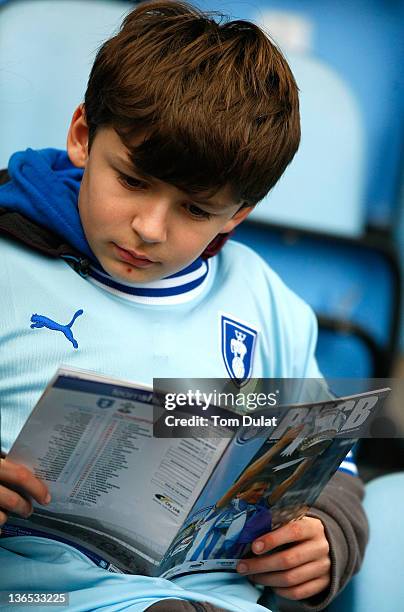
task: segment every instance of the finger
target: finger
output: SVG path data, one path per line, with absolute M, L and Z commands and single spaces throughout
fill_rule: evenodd
M 329 552 L 329 546 L 328 541 L 324 538 L 319 538 L 300 543 L 280 552 L 262 556 L 243 559 L 236 569 L 242 574 L 250 574 L 283 571 L 294 568 L 327 556 Z M 242 570 L 239 567 L 244 566 Z
M 7 521 L 8 520 L 8 516 L 7 513 L 1 510 L 0 511 L 0 525 L 4 525 Z
M 322 526 L 321 520 L 310 517 L 304 517 L 296 521 L 293 521 L 262 536 L 255 541 L 252 546 L 253 553 L 262 554 L 282 545 L 303 540 L 309 539 L 316 535 Z
M 16 492 L 1 485 L 0 486 L 0 506 L 3 511 L 12 512 L 26 518 L 31 514 L 33 509 L 31 503 L 26 499 L 20 495 Z
M 275 587 L 274 592 L 278 595 L 285 598 L 293 600 L 302 600 L 311 597 L 320 593 L 328 587 L 330 583 L 330 578 L 328 574 L 324 576 L 297 586 L 284 588 L 282 587 Z
M 33 498 L 39 503 L 44 504 L 49 503 L 50 499 L 47 501 L 49 492 L 46 484 L 34 475 L 29 469 L 22 465 L 14 463 L 7 459 L 3 459 L 0 464 L 0 482 L 6 485 L 8 484 L 12 486 L 17 487 Z
M 272 587 L 285 587 L 287 588 L 299 585 L 326 575 L 330 571 L 331 563 L 328 557 L 323 558 L 286 571 L 276 572 L 271 572 L 263 574 L 259 574 L 250 576 L 254 583 Z

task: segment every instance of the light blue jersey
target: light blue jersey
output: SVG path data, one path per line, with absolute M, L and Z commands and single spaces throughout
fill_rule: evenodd
M 60 364 L 65 364 L 128 380 L 151 385 L 153 377 L 192 378 L 264 377 L 289 378 L 320 377 L 314 356 L 316 341 L 316 321 L 309 307 L 288 289 L 255 253 L 239 243 L 231 242 L 215 257 L 207 261 L 198 260 L 191 271 L 139 287 L 120 284 L 93 268 L 88 278 L 81 277 L 64 261 L 51 259 L 3 239 L 0 243 L 1 284 L 5 289 L 0 294 L 0 337 L 2 348 L 0 367 L 0 381 L 3 451 L 8 451 L 40 395 Z
M 153 377 L 227 378 L 272 377 L 320 377 L 314 355 L 316 340 L 316 321 L 309 307 L 286 287 L 273 271 L 251 250 L 235 242 L 228 243 L 218 255 L 207 261 L 199 260 L 177 275 L 143 286 L 121 285 L 94 267 L 87 278 L 80 277 L 65 261 L 49 258 L 3 239 L 0 243 L 1 270 L 0 323 L 1 359 L 0 363 L 2 450 L 8 451 L 47 383 L 59 365 L 65 364 L 151 385 Z M 105 611 L 129 610 L 142 612 L 155 602 L 167 597 L 203 601 L 237 612 L 257 612 L 265 610 L 257 602 L 262 590 L 235 573 L 193 574 L 170 581 L 139 576 L 113 575 L 95 565 L 80 552 L 64 544 L 30 536 L 0 540 L 0 589 L 70 592 L 69 610 L 76 612 L 101 608 Z

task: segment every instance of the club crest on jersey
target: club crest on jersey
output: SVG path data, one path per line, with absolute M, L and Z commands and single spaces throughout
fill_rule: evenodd
M 222 353 L 226 368 L 230 376 L 237 384 L 241 386 L 249 379 L 251 375 L 257 331 L 246 325 L 225 315 L 221 315 L 221 345 Z

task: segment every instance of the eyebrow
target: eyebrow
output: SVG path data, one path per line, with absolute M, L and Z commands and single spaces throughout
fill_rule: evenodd
M 118 156 L 113 156 L 112 161 L 122 165 L 126 168 L 128 172 L 133 172 L 140 178 L 145 180 L 150 181 L 156 180 L 155 177 L 141 171 L 132 161 L 122 157 Z M 218 209 L 222 210 L 226 208 L 237 204 L 235 203 L 223 203 L 196 195 L 188 194 L 187 195 L 190 199 L 197 204 L 202 204 L 212 209 Z

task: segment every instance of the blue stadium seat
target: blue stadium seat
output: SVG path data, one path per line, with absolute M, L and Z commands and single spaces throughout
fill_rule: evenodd
M 320 326 L 317 354 L 322 372 L 331 377 L 343 376 L 350 377 L 387 376 L 390 371 L 397 343 L 400 295 L 400 275 L 395 256 L 382 246 L 364 239 L 356 240 L 315 234 L 248 221 L 237 228 L 235 239 L 245 243 L 259 253 L 296 293 L 312 306 L 318 317 Z
M 131 7 L 131 3 L 123 1 L 81 0 L 10 0 L 0 4 L 0 168 L 4 168 L 13 152 L 28 148 L 65 147 L 67 129 L 76 106 L 82 102 L 89 72 L 98 47 L 118 28 L 123 16 Z
M 360 236 L 365 230 L 365 201 L 364 197 L 365 167 L 364 136 L 358 104 L 349 88 L 337 74 L 323 63 L 309 56 L 288 55 L 288 59 L 300 91 L 301 126 L 302 132 L 301 144 L 295 158 L 275 187 L 252 214 L 251 219 L 346 236 Z

